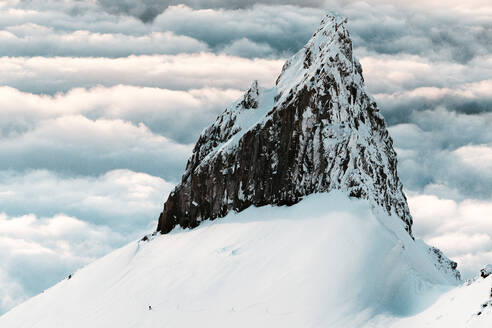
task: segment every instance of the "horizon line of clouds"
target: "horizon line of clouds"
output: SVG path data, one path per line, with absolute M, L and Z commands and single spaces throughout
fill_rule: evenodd
M 153 133 L 142 123 L 136 124 L 119 119 L 90 119 L 80 114 L 62 116 L 40 121 L 33 129 L 20 133 L 14 133 L 0 139 L 0 170 L 11 170 L 24 171 L 38 168 L 54 170 L 65 174 L 86 175 L 100 174 L 114 169 L 123 168 L 145 172 L 171 180 L 184 168 L 183 164 L 191 152 L 192 144 L 181 144 L 157 134 Z
M 259 80 L 261 86 L 268 88 L 272 87 L 284 61 L 277 59 L 251 59 L 228 55 L 219 55 L 203 52 L 195 54 L 130 56 L 119 58 L 91 57 L 0 57 L 0 83 L 27 92 L 53 94 L 57 92 L 67 92 L 74 88 L 88 88 L 97 85 L 108 87 L 122 84 L 135 86 L 164 88 L 174 90 L 185 90 L 209 87 L 224 89 L 247 89 L 253 80 Z M 487 111 L 490 97 L 489 87 L 492 70 L 492 55 L 477 58 L 466 65 L 447 61 L 431 62 L 416 56 L 402 56 L 398 59 L 387 55 L 361 57 L 367 87 L 372 94 L 389 107 L 398 107 L 398 103 L 405 103 L 408 99 L 425 100 L 423 106 L 431 101 L 445 101 L 448 96 L 458 102 L 473 101 L 479 112 Z M 454 109 L 465 108 L 462 103 Z M 486 101 L 482 106 L 477 102 Z M 31 78 L 26 81 L 26 74 Z M 435 102 L 426 107 L 431 108 Z
M 108 87 L 119 85 L 126 85 L 181 90 L 195 89 L 209 87 L 224 89 L 238 89 L 246 90 L 255 79 L 264 87 L 272 87 L 276 78 L 280 71 L 284 61 L 275 59 L 263 59 L 259 58 L 251 59 L 228 55 L 202 52 L 193 54 L 165 55 L 145 55 L 116 58 L 92 57 L 0 57 L 0 84 L 9 86 L 25 92 L 53 94 L 61 92 L 66 92 L 74 88 L 90 88 L 98 85 Z
M 150 222 L 156 222 L 162 206 L 162 202 L 169 192 L 174 188 L 175 184 L 156 176 L 127 169 L 119 169 L 111 170 L 96 176 L 68 176 L 52 170 L 36 169 L 23 172 L 8 170 L 0 170 L 0 207 L 2 212 L 9 216 L 18 216 L 34 214 L 44 217 L 51 217 L 62 214 L 75 217 L 95 226 L 102 226 L 113 227 L 115 232 L 127 237 L 137 238 L 150 227 Z M 2 225 L 0 229 L 0 233 L 5 232 L 6 227 Z
M 188 145 L 194 142 L 203 127 L 204 122 L 211 121 L 229 105 L 242 94 L 242 90 L 205 87 L 198 89 L 178 90 L 126 85 L 118 85 L 110 87 L 97 86 L 88 89 L 84 88 L 74 88 L 65 93 L 58 93 L 54 95 L 36 94 L 25 92 L 9 87 L 0 87 L 0 137 L 5 138 L 11 137 L 16 138 L 35 129 L 41 122 L 67 116 L 82 116 L 93 121 L 98 119 L 115 120 L 122 120 L 131 123 L 136 126 L 143 124 L 154 134 L 162 136 L 177 143 Z
M 68 33 L 53 33 L 50 29 L 37 25 L 24 26 L 11 27 L 0 31 L 0 42 L 5 47 L 2 52 L 2 56 L 42 56 L 53 57 L 57 56 L 94 57 L 126 57 L 132 55 L 151 55 L 157 53 L 167 54 L 196 53 L 211 50 L 206 43 L 184 35 L 177 35 L 171 31 L 157 32 L 151 32 L 147 34 L 134 36 L 118 33 L 106 33 L 92 32 L 85 30 L 78 30 Z M 36 31 L 36 37 L 32 36 L 32 31 Z M 18 31 L 22 29 L 22 36 Z

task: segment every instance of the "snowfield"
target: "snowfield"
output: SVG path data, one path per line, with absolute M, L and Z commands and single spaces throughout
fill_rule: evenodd
M 375 215 L 368 201 L 348 198 L 340 192 L 311 195 L 292 207 L 252 207 L 238 214 L 230 214 L 225 218 L 205 223 L 193 230 L 176 229 L 169 234 L 152 237 L 149 241 L 134 242 L 87 266 L 43 293 L 18 306 L 0 318 L 0 328 L 27 327 L 47 328 L 110 327 L 306 327 L 442 327 L 437 322 L 449 322 L 445 327 L 492 327 L 491 315 L 473 316 L 490 294 L 491 278 L 480 278 L 469 286 L 455 287 L 459 282 L 452 274 L 436 269 L 434 258 L 428 253 L 425 244 L 413 241 L 405 230 L 403 220 L 380 213 Z

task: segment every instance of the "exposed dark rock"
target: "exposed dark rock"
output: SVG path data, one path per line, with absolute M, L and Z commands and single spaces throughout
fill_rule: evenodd
M 457 281 L 461 280 L 461 275 L 459 271 L 457 269 L 458 264 L 455 262 L 446 257 L 442 252 L 442 251 L 437 248 L 433 247 L 429 247 L 428 249 L 430 254 L 435 258 L 434 264 L 439 271 L 448 273 L 453 276 Z
M 485 267 L 480 270 L 480 275 L 482 278 L 486 278 L 490 275 L 492 274 L 492 265 L 486 265 Z M 491 292 L 492 294 L 492 291 Z
M 379 207 L 402 220 L 407 231 L 411 234 L 412 220 L 397 172 L 397 160 L 392 141 L 374 100 L 365 92 L 361 66 L 352 55 L 352 43 L 345 25 L 347 20 L 333 15 L 328 15 L 305 47 L 286 62 L 274 88 L 270 90 L 261 89 L 255 81 L 242 98 L 225 110 L 214 123 L 202 132 L 188 161 L 181 183 L 171 193 L 159 218 L 157 230 L 167 234 L 177 225 L 190 228 L 198 226 L 202 220 L 213 219 L 224 216 L 232 210 L 238 212 L 251 206 L 276 205 L 293 205 L 309 194 L 337 189 L 344 191 L 350 196 L 369 200 L 373 206 Z

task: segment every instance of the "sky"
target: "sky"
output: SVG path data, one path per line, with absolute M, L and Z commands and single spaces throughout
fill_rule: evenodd
M 262 87 L 272 87 L 285 59 L 303 47 L 327 11 L 335 11 L 348 18 L 355 54 L 362 64 L 367 89 L 375 98 L 388 125 L 399 159 L 398 168 L 414 219 L 414 234 L 442 250 L 457 262 L 465 279 L 474 276 L 483 265 L 492 261 L 492 5 L 489 0 L 335 1 L 174 0 L 0 0 L 0 314 L 47 288 L 82 266 L 155 229 L 157 217 L 169 192 L 179 180 L 199 133 L 256 79 Z

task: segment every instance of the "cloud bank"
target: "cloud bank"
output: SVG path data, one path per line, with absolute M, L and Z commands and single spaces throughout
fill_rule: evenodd
M 183 90 L 205 88 L 239 89 L 244 90 L 248 88 L 253 80 L 258 80 L 260 84 L 266 87 L 272 87 L 283 64 L 282 60 L 256 59 L 248 59 L 239 57 L 206 53 L 174 56 L 170 55 L 132 56 L 122 58 L 80 57 L 0 57 L 0 85 L 6 85 L 27 92 L 46 94 L 54 94 L 58 92 L 66 92 L 76 87 L 89 88 L 98 85 L 109 87 L 119 85 L 143 86 L 176 90 Z
M 311 35 L 326 10 L 334 10 L 348 17 L 355 52 L 362 64 L 367 87 L 374 96 L 387 122 L 398 153 L 400 175 L 406 188 L 417 234 L 459 262 L 465 277 L 473 276 L 482 265 L 491 261 L 492 245 L 490 241 L 492 134 L 492 7 L 487 0 L 459 1 L 335 1 L 214 1 L 8 0 L 0 3 L 0 42 L 4 45 L 0 65 L 0 214 L 0 313 L 49 286 L 77 268 L 152 229 L 165 197 L 180 176 L 194 141 L 205 126 L 257 78 L 263 87 L 272 87 L 286 58 L 301 48 Z
M 37 170 L 25 174 L 9 171 L 0 171 L 0 209 L 0 250 L 0 312 L 4 312 L 20 302 L 42 291 L 81 267 L 130 241 L 138 238 L 152 230 L 156 222 L 155 214 L 161 210 L 163 195 L 171 190 L 174 185 L 154 176 L 127 170 L 114 170 L 97 177 L 72 177 L 62 176 L 51 171 Z
M 9 217 L 4 213 L 0 213 L 0 260 L 2 264 L 0 268 L 0 311 L 4 312 L 13 306 L 35 294 L 40 293 L 45 288 L 52 285 L 78 268 L 103 255 L 115 247 L 121 245 L 125 238 L 109 228 L 95 226 L 76 218 L 60 214 L 52 217 L 38 217 L 32 214 L 15 217 Z
M 63 176 L 52 171 L 38 170 L 22 173 L 11 171 L 0 171 L 0 207 L 11 216 L 21 216 L 27 213 L 35 213 L 42 217 L 52 217 L 60 213 L 75 217 L 88 223 L 110 228 L 126 237 L 136 238 L 145 231 L 153 228 L 148 223 L 156 221 L 155 215 L 161 208 L 161 203 L 165 195 L 171 191 L 174 185 L 160 178 L 143 173 L 138 173 L 126 169 L 109 171 L 102 175 L 93 177 L 83 176 Z M 4 226 L 0 225 L 1 232 Z

